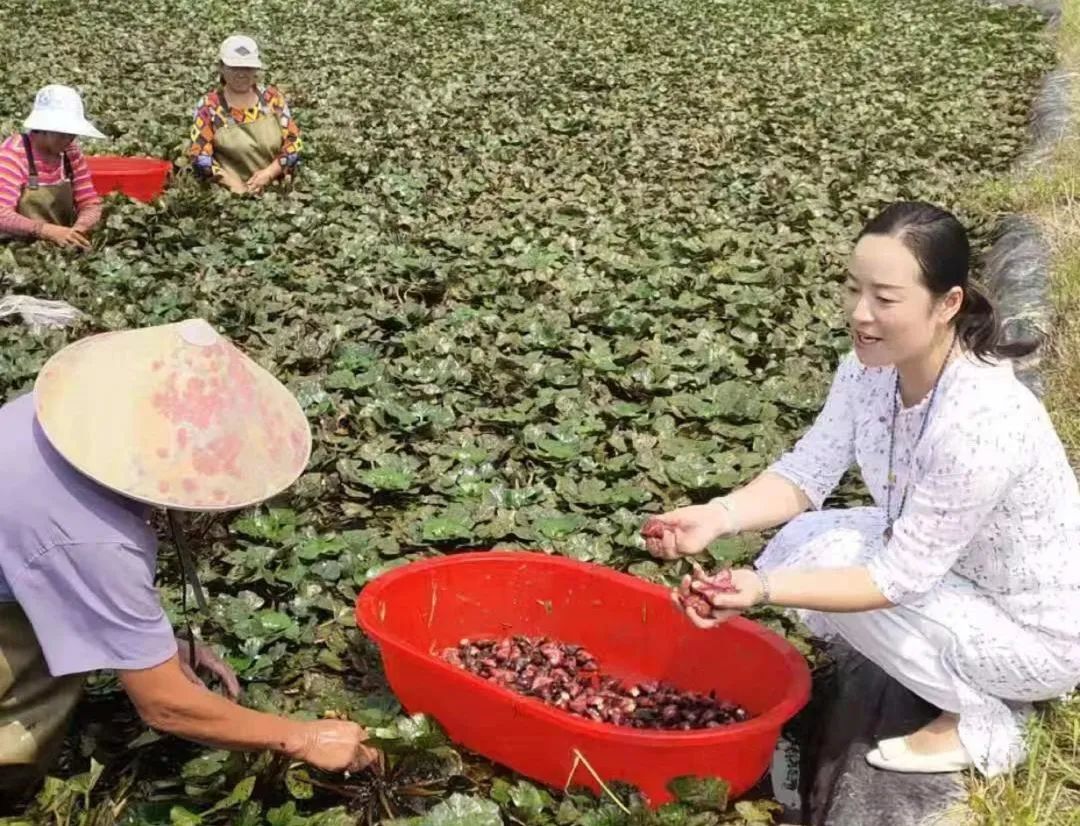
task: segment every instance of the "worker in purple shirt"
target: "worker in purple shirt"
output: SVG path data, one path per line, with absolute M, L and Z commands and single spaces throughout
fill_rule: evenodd
M 153 728 L 220 749 L 276 751 L 328 771 L 358 771 L 379 757 L 360 725 L 338 720 L 300 721 L 258 712 L 237 704 L 240 689 L 234 672 L 207 647 L 179 645 L 154 587 L 157 541 L 149 522 L 151 506 L 190 511 L 231 511 L 256 504 L 288 488 L 308 464 L 311 432 L 299 406 L 287 389 L 200 319 L 86 338 L 61 350 L 41 369 L 32 392 L 0 407 L 0 801 L 30 790 L 57 755 L 88 671 L 113 669 L 141 717 Z M 195 670 L 217 675 L 228 698 L 205 688 Z

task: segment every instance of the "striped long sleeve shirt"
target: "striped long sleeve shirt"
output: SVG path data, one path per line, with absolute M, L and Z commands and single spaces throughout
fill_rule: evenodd
M 0 234 L 20 236 L 32 236 L 36 234 L 37 222 L 18 214 L 16 210 L 23 191 L 29 180 L 29 166 L 23 145 L 22 136 L 17 134 L 6 139 L 0 146 Z M 77 215 L 75 229 L 86 231 L 97 225 L 102 213 L 102 200 L 94 189 L 89 169 L 77 141 L 73 141 L 66 151 L 72 170 L 74 198 Z M 51 161 L 39 156 L 36 151 L 34 159 L 41 184 L 58 184 L 64 176 L 62 160 L 58 157 Z

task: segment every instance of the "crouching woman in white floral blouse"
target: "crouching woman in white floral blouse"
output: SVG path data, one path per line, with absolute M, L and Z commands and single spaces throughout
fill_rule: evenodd
M 650 552 L 666 559 L 699 553 L 716 537 L 786 524 L 761 554 L 754 570 L 734 570 L 735 593 L 715 596 L 714 605 L 735 613 L 762 602 L 795 609 L 811 630 L 824 637 L 839 635 L 909 689 L 942 710 L 939 718 L 909 736 L 880 741 L 866 759 L 879 768 L 904 772 L 953 771 L 973 765 L 989 776 L 1011 769 L 1023 756 L 1022 721 L 1032 702 L 1065 694 L 1080 681 L 1080 491 L 1062 446 L 1042 405 L 1014 376 L 1008 359 L 1032 348 L 1000 345 L 998 322 L 991 303 L 969 283 L 970 248 L 964 227 L 950 214 L 929 204 L 902 202 L 891 205 L 863 229 L 849 263 L 847 310 L 855 351 L 841 362 L 819 419 L 794 448 L 748 485 L 708 504 L 682 508 L 648 521 L 642 531 Z M 822 503 L 854 463 L 876 503 L 872 507 L 820 510 Z M 688 610 L 693 622 L 706 628 L 722 620 L 707 621 Z

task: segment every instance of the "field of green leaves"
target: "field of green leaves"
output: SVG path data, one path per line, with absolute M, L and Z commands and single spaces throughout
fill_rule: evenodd
M 197 621 L 202 635 L 229 654 L 253 706 L 302 714 L 347 714 L 372 726 L 392 756 L 382 779 L 318 777 L 268 758 L 211 752 L 146 732 L 107 675 L 95 680 L 59 774 L 22 823 L 324 826 L 420 816 L 435 824 L 571 824 L 768 822 L 761 807 L 721 813 L 722 801 L 700 796 L 652 821 L 645 813 L 542 792 L 445 743 L 425 721 L 402 719 L 351 619 L 357 589 L 386 569 L 428 554 L 495 546 L 545 549 L 663 580 L 674 574 L 648 561 L 635 534 L 645 514 L 716 495 L 756 474 L 810 422 L 846 340 L 836 301 L 844 257 L 862 221 L 887 200 L 910 196 L 955 206 L 971 188 L 1002 173 L 1022 148 L 1030 98 L 1054 56 L 1035 14 L 963 0 L 614 0 L 322 0 L 315 2 L 191 0 L 32 1 L 7 9 L 0 47 L 0 127 L 16 129 L 40 84 L 66 82 L 84 90 L 90 117 L 113 139 L 90 149 L 182 159 L 193 104 L 214 83 L 216 44 L 233 30 L 255 34 L 304 131 L 306 164 L 295 186 L 253 201 L 202 188 L 182 170 L 164 198 L 149 206 L 110 197 L 106 225 L 85 257 L 24 245 L 0 245 L 0 291 L 67 300 L 89 316 L 74 332 L 31 333 L 17 323 L 0 324 L 0 400 L 27 389 L 43 360 L 72 337 L 90 332 L 204 316 L 287 383 L 308 412 L 317 446 L 307 475 L 278 503 L 231 519 L 196 519 L 190 529 L 212 605 Z M 179 619 L 179 586 L 171 555 L 163 552 L 162 589 L 173 617 Z M 747 554 L 753 539 L 715 546 L 717 559 Z M 962 215 L 985 241 L 993 215 Z

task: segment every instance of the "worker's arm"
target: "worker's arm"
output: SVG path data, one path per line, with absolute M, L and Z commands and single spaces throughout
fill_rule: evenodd
M 647 520 L 642 530 L 647 549 L 655 556 L 666 559 L 701 553 L 708 545 L 719 537 L 739 532 L 760 530 L 785 523 L 810 507 L 810 501 L 802 490 L 792 482 L 766 470 L 748 484 L 725 497 L 726 507 L 715 500 L 707 504 L 687 506 Z
M 183 672 L 177 657 L 173 656 L 159 665 L 147 669 L 119 671 L 120 681 L 144 721 L 153 728 L 212 747 L 230 750 L 271 750 L 331 771 L 357 771 L 376 759 L 378 751 L 365 745 L 366 733 L 358 724 L 339 720 L 298 721 L 245 708 L 190 681 Z
M 879 590 L 866 566 L 829 568 L 779 568 L 767 572 L 748 569 L 735 569 L 730 572 L 730 590 L 717 590 L 685 578 L 682 592 L 688 589 L 697 591 L 722 613 L 709 620 L 682 606 L 693 623 L 702 628 L 712 628 L 747 609 L 764 602 L 777 606 L 833 613 L 852 613 L 890 608 L 894 604 Z

